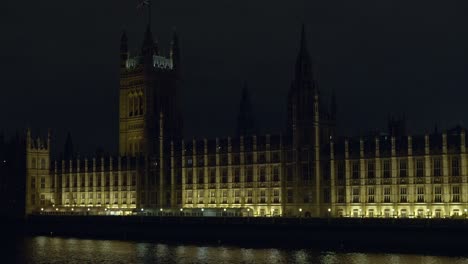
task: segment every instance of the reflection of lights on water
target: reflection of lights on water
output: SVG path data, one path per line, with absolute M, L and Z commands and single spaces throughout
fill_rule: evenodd
M 254 257 L 253 250 L 251 249 L 246 249 L 242 248 L 241 251 L 241 255 L 244 262 L 249 263 L 253 263 L 254 261 Z
M 206 261 L 208 258 L 209 252 L 207 247 L 198 247 L 197 250 L 196 255 L 197 253 L 197 258 L 198 260 L 202 260 Z
M 269 263 L 282 263 L 281 259 L 281 255 L 279 250 L 277 249 L 271 249 L 265 252 L 267 258 Z
M 156 248 L 157 256 L 159 257 L 163 257 L 167 256 L 168 252 L 168 246 L 164 244 L 157 244 Z
M 362 253 L 350 253 L 345 255 L 348 255 L 347 259 L 349 259 L 350 263 L 368 263 L 367 255 Z M 397 262 L 393 262 L 393 261 L 389 263 L 399 263 Z
M 335 252 L 324 252 L 320 257 L 320 263 L 326 264 L 330 264 L 339 263 Z
M 295 259 L 295 262 L 298 263 L 308 263 L 308 258 L 307 253 L 303 250 L 298 250 L 300 251 L 296 251 L 294 255 Z

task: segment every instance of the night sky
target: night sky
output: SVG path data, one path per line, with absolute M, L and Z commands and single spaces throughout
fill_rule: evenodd
M 233 135 L 242 83 L 247 80 L 252 96 L 256 117 L 263 133 L 278 133 L 285 125 L 286 97 L 293 74 L 293 67 L 298 49 L 301 22 L 305 22 L 308 35 L 308 47 L 316 66 L 321 92 L 328 95 L 333 88 L 337 93 L 339 135 L 355 135 L 376 128 L 385 129 L 387 113 L 406 113 L 410 131 L 418 133 L 433 129 L 436 122 L 441 129 L 459 124 L 468 125 L 468 6 L 466 1 L 446 1 L 370 0 L 360 1 L 338 0 L 303 1 L 245 0 L 181 0 L 153 1 L 153 31 L 164 54 L 168 54 L 171 31 L 176 27 L 181 40 L 184 80 L 182 96 L 186 137 L 209 137 Z M 136 11 L 136 0 L 62 1 L 2 0 L 0 7 L 0 84 L 2 91 L 0 98 L 0 126 L 9 132 L 30 127 L 45 134 L 47 127 L 54 128 L 60 149 L 67 131 L 71 131 L 80 152 L 93 152 L 98 145 L 111 152 L 117 151 L 119 68 L 119 41 L 122 30 L 127 30 L 131 52 L 139 51 L 147 17 L 145 12 Z

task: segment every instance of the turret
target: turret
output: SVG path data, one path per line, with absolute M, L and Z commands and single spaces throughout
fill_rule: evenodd
M 180 77 L 181 73 L 180 50 L 179 43 L 179 39 L 177 34 L 175 30 L 173 33 L 170 52 L 170 57 L 174 71 L 175 71 L 178 77 Z

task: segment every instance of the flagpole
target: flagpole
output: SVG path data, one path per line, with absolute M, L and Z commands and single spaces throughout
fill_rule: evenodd
M 151 0 L 148 0 L 148 25 L 151 26 Z

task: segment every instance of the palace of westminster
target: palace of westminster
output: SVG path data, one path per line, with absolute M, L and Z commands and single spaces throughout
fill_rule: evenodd
M 461 127 L 422 135 L 406 135 L 404 118 L 390 118 L 388 133 L 377 133 L 360 137 L 338 137 L 335 130 L 336 116 L 336 104 L 333 96 L 325 100 L 317 86 L 303 28 L 292 82 L 287 99 L 287 121 L 284 133 L 257 135 L 248 93 L 245 88 L 242 93 L 236 136 L 210 139 L 184 139 L 180 100 L 181 66 L 180 50 L 177 35 L 173 36 L 169 57 L 161 55 L 148 25 L 139 55 L 129 56 L 126 33 L 121 36 L 120 51 L 119 139 L 119 154 L 114 156 L 78 157 L 66 151 L 61 160 L 50 160 L 51 135 L 47 139 L 33 138 L 29 129 L 23 142 L 25 158 L 24 200 L 26 213 L 126 215 L 130 214 L 228 216 L 355 217 L 422 217 L 426 218 L 465 217 L 468 206 L 467 162 L 465 130 Z

